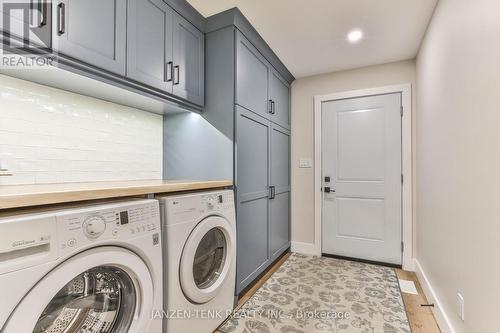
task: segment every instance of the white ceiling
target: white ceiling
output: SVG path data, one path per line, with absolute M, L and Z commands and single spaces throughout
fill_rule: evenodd
M 233 7 L 238 7 L 288 68 L 297 78 L 311 75 L 415 58 L 437 0 L 188 0 L 203 16 L 209 16 Z M 346 42 L 346 35 L 352 28 L 361 28 L 364 32 L 364 38 L 360 43 L 353 45 Z

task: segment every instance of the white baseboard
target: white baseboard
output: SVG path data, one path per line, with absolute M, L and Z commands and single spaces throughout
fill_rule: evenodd
M 312 243 L 296 242 L 292 241 L 291 244 L 291 251 L 297 253 L 308 255 L 317 255 L 315 247 L 316 246 Z
M 431 308 L 435 318 L 440 328 L 442 333 L 456 333 L 456 332 L 451 323 L 448 316 L 442 306 L 442 304 L 439 299 L 426 274 L 416 258 L 414 261 L 415 272 L 426 297 L 429 303 L 434 303 L 435 307 Z

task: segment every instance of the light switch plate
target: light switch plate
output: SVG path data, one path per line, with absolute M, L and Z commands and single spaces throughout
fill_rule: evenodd
M 312 168 L 312 159 L 310 158 L 300 158 L 299 161 L 299 168 Z
M 10 154 L 0 154 L 0 171 L 8 171 L 9 167 L 9 163 Z

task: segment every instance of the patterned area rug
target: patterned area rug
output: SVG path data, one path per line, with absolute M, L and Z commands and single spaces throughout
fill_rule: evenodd
M 397 278 L 393 269 L 385 267 L 324 257 L 313 257 L 296 254 L 292 254 L 288 259 L 257 292 L 220 327 L 219 331 L 226 333 L 270 333 L 274 332 L 285 333 L 347 332 L 366 333 L 411 333 L 399 287 Z

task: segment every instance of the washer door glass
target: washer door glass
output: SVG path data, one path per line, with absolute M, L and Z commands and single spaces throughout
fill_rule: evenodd
M 97 332 L 101 333 L 114 332 L 127 332 L 134 315 L 137 295 L 131 278 L 126 272 L 119 268 L 111 266 L 100 266 L 88 270 L 76 276 L 60 290 L 45 308 L 38 320 L 33 333 L 72 333 Z
M 196 286 L 200 289 L 206 289 L 213 285 L 219 277 L 224 267 L 227 251 L 227 244 L 225 234 L 218 228 L 216 227 L 209 230 L 200 241 L 195 253 L 193 267 L 193 275 Z

